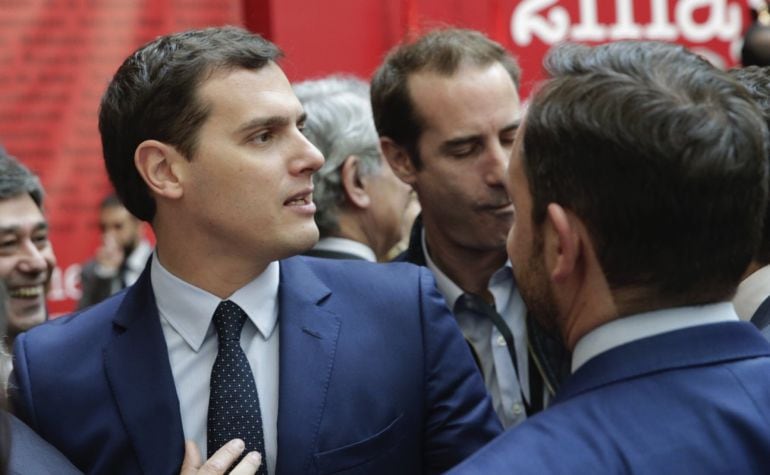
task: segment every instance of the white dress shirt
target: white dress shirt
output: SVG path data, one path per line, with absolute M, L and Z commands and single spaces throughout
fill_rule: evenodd
M 210 389 L 210 377 L 218 349 L 218 339 L 212 323 L 214 312 L 221 299 L 174 276 L 161 265 L 156 253 L 152 260 L 151 281 L 159 312 L 180 407 L 184 437 L 195 441 L 205 460 L 207 451 L 207 417 Z M 228 298 L 242 308 L 249 317 L 242 330 L 240 342 L 254 374 L 259 397 L 266 454 L 262 454 L 269 472 L 274 474 L 277 455 L 277 425 L 279 394 L 279 346 L 278 305 L 279 263 L 273 261 L 261 275 L 234 293 Z
M 707 305 L 670 308 L 623 317 L 609 322 L 594 329 L 580 339 L 576 345 L 573 352 L 571 369 L 573 373 L 592 358 L 611 349 L 636 340 L 668 332 L 700 325 L 739 320 L 730 301 Z
M 376 256 L 373 250 L 366 245 L 360 242 L 345 238 L 333 237 L 326 237 L 319 240 L 313 248 L 315 250 L 345 253 L 354 255 L 370 262 L 377 262 Z
M 465 292 L 444 274 L 432 260 L 428 252 L 423 229 L 422 238 L 422 245 L 427 266 L 432 272 L 439 290 L 455 317 L 463 335 L 473 348 L 478 358 L 486 387 L 492 399 L 494 409 L 507 429 L 527 419 L 522 394 L 529 400 L 530 395 L 526 319 L 526 308 L 514 281 L 510 261 L 492 275 L 487 288 L 494 298 L 495 308 L 508 326 L 513 336 L 518 369 L 514 370 L 505 339 L 489 318 L 480 319 L 476 314 L 456 308 L 457 299 Z
M 733 303 L 736 312 L 741 320 L 749 322 L 759 307 L 770 294 L 770 265 L 760 268 L 746 278 L 739 284 Z

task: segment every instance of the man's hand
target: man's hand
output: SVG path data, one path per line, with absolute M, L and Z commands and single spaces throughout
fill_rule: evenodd
M 239 439 L 233 439 L 218 450 L 201 466 L 201 458 L 200 453 L 195 443 L 189 440 L 185 442 L 185 455 L 181 469 L 180 475 L 221 475 L 225 474 L 232 464 L 244 450 L 244 442 Z M 261 455 L 257 452 L 249 452 L 240 463 L 233 468 L 230 475 L 254 475 L 260 467 L 262 460 Z
M 102 244 L 96 251 L 95 259 L 102 272 L 111 274 L 113 275 L 117 273 L 124 259 L 124 252 L 113 235 L 107 234 L 104 235 Z

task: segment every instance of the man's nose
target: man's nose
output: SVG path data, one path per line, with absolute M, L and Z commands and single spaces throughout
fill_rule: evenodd
M 48 266 L 43 250 L 39 249 L 35 243 L 31 241 L 25 242 L 20 251 L 22 253 L 18 268 L 23 272 L 28 273 L 38 273 L 46 271 Z

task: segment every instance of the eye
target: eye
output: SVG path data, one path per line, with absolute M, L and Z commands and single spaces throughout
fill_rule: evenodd
M 40 233 L 42 234 L 37 234 L 32 237 L 32 239 L 35 244 L 38 248 L 43 248 L 47 246 L 49 242 L 49 238 L 47 233 Z
M 8 237 L 0 239 L 0 252 L 10 252 L 14 250 L 18 245 L 18 239 L 11 237 Z
M 455 147 L 449 150 L 449 155 L 456 158 L 464 158 L 469 157 L 475 154 L 479 151 L 479 145 L 475 143 L 470 143 Z
M 501 136 L 500 138 L 500 142 L 503 146 L 508 147 L 512 147 L 514 143 L 514 136 L 512 135 L 510 136 Z
M 263 144 L 268 142 L 275 136 L 271 130 L 267 130 L 259 133 L 252 137 L 251 142 L 259 144 Z

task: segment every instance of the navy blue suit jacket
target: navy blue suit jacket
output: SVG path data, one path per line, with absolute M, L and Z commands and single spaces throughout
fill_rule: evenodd
M 427 271 L 407 264 L 378 265 L 360 262 L 296 257 L 282 261 L 279 294 L 280 355 L 277 474 L 334 473 L 438 473 L 452 467 L 502 431 L 466 345 Z M 85 311 L 55 320 L 17 337 L 15 347 L 15 379 L 18 387 L 11 397 L 21 418 L 87 473 L 177 474 L 183 457 L 183 434 L 177 396 L 149 276 L 149 266 L 134 286 Z
M 15 417 L 0 410 L 0 418 L 7 422 L 10 430 L 10 450 L 8 462 L 8 475 L 79 475 L 83 474 L 78 470 L 60 453 Z
M 747 322 L 732 322 L 699 326 L 646 338 L 617 347 L 590 360 L 566 381 L 550 408 L 509 431 L 449 473 L 454 474 L 651 474 L 767 474 L 770 457 L 770 344 Z

